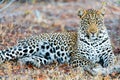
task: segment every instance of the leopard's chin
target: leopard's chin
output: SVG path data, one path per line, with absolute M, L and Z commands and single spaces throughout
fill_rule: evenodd
M 89 37 L 90 40 L 96 40 L 98 36 L 97 34 L 90 34 Z

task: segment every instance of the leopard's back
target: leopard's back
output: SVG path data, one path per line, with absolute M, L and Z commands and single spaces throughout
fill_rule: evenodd
M 43 65 L 51 63 L 54 61 L 57 61 L 59 63 L 68 63 L 71 57 L 71 56 L 74 52 L 76 46 L 77 34 L 76 32 L 64 32 L 60 33 L 45 33 L 35 36 L 27 38 L 18 42 L 17 45 L 11 48 L 6 49 L 2 51 L 1 52 L 1 56 L 0 56 L 2 60 L 2 62 L 6 61 L 7 60 L 15 60 L 13 59 L 17 58 L 21 61 L 26 64 L 26 63 L 30 63 L 38 67 L 40 67 L 39 63 L 40 64 L 44 64 Z

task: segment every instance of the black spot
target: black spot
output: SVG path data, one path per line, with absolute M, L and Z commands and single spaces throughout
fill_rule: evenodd
M 69 50 L 72 50 L 72 47 L 70 45 Z
M 12 48 L 9 49 L 12 50 Z
M 13 57 L 12 54 L 8 55 L 12 58 Z
M 57 50 L 61 47 L 57 46 L 56 49 Z
M 44 57 L 44 58 L 49 59 L 51 59 L 49 52 L 46 52 L 45 56 Z
M 90 45 L 88 42 L 83 39 L 80 38 L 80 41 L 82 41 L 87 44 Z
M 54 47 L 53 49 L 53 53 L 55 53 L 56 52 Z
M 53 47 L 53 43 L 51 43 L 50 46 Z
M 10 57 L 6 57 L 6 60 L 10 59 L 8 58 Z
M 38 58 L 37 60 L 36 58 L 37 64 L 39 62 Z
M 61 47 L 61 51 L 64 51 L 64 47 L 62 45 Z
M 57 41 L 55 39 L 54 44 L 55 45 L 57 45 Z
M 45 49 L 45 46 L 43 45 L 42 44 L 41 49 Z
M 66 52 L 68 49 L 68 47 L 66 47 L 65 50 Z
M 57 57 L 55 54 L 54 56 L 55 60 Z
M 53 51 L 54 50 L 50 49 L 50 52 L 53 53 Z
M 108 50 L 109 53 L 111 50 Z
M 18 50 L 16 53 L 19 54 Z
M 46 60 L 44 60 L 44 63 L 47 64 Z
M 78 63 L 79 63 L 78 59 L 77 62 Z
M 20 48 L 17 50 L 22 51 L 22 49 Z
M 22 51 L 26 53 L 28 50 L 26 49 Z
M 67 59 L 66 55 L 65 58 L 66 59 Z
M 81 54 L 84 54 L 82 51 Z
M 94 54 L 91 55 L 94 56 Z
M 87 58 L 90 59 L 90 57 Z
M 62 53 L 62 56 L 64 56 L 64 53 Z
M 48 40 L 49 43 L 51 40 Z
M 46 49 L 49 49 L 49 45 L 48 46 L 47 44 Z
M 49 52 L 46 52 L 46 56 L 50 56 Z
M 1 59 L 4 60 L 3 56 L 1 56 Z
M 25 48 L 27 48 L 27 46 L 22 47 Z
M 60 51 L 59 52 L 58 50 L 57 55 L 60 56 Z
M 6 55 L 9 56 L 8 52 Z
M 57 61 L 59 63 L 61 63 L 61 58 L 58 58 Z
M 76 61 L 74 61 L 73 64 L 76 64 Z
M 32 45 L 33 48 L 35 48 L 35 45 Z
M 44 44 L 47 44 L 47 42 L 44 42 Z
M 112 52 L 109 54 L 114 54 Z
M 23 56 L 27 56 L 27 54 L 23 54 Z
M 22 54 L 23 53 L 20 53 L 20 57 Z
M 82 63 L 80 60 L 79 63 Z
M 37 48 L 37 51 L 39 51 L 39 48 Z
M 8 48 L 6 51 L 7 52 L 9 52 Z
M 31 49 L 32 49 L 32 47 L 28 47 Z
M 59 42 L 59 45 L 63 44 L 61 43 L 63 42 Z
M 42 60 L 40 58 L 39 60 L 42 62 Z
M 9 56 L 13 59 L 15 59 L 15 56 L 11 55 Z
M 71 52 L 66 54 L 68 55 L 66 56 L 72 56 L 74 54 Z
M 83 62 L 80 64 L 83 65 Z
M 32 49 L 28 52 L 31 53 L 35 50 Z
M 105 57 L 104 60 L 105 60 L 109 57 Z
M 98 37 L 101 38 L 101 36 Z
M 12 55 L 13 54 L 16 52 L 12 51 Z
M 108 38 L 106 38 L 98 45 L 100 45 L 108 40 Z
M 103 53 L 102 56 L 107 56 L 109 54 Z
M 104 50 L 103 48 L 102 52 L 106 51 Z
M 63 61 L 63 58 L 61 58 L 61 61 Z

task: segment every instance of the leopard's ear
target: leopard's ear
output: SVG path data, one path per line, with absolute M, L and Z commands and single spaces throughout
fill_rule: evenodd
M 81 10 L 78 10 L 78 15 L 81 19 L 82 18 L 85 16 L 86 12 L 87 11 L 83 9 L 79 9 Z
M 98 14 L 101 14 L 103 17 L 105 14 L 106 8 L 105 10 L 106 3 L 104 2 L 103 1 L 102 6 L 98 11 Z
M 105 8 L 100 8 L 102 9 L 98 10 L 98 14 L 101 14 L 103 17 L 105 14 Z

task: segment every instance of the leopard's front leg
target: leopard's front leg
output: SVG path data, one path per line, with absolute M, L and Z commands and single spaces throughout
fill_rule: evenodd
M 107 50 L 109 51 L 106 51 L 102 54 L 101 54 L 99 63 L 104 67 L 108 67 L 109 66 L 114 65 L 116 59 L 114 53 L 113 54 L 112 50 Z

